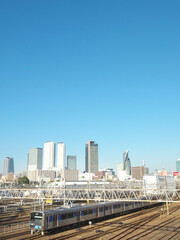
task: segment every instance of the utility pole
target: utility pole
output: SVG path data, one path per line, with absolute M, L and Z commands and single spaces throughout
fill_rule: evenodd
M 166 198 L 166 203 L 167 215 L 169 215 L 169 209 L 167 195 L 167 180 L 165 175 L 165 184 Z

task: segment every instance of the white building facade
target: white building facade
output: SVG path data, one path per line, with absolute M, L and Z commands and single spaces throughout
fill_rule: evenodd
M 62 142 L 61 142 L 57 144 L 57 169 L 60 170 L 64 170 L 65 168 L 65 155 L 66 157 L 65 148 L 65 144 Z
M 47 142 L 44 145 L 44 152 L 43 165 L 43 169 L 46 170 L 50 170 L 54 168 L 55 166 L 55 143 L 53 142 L 49 142 L 51 141 Z

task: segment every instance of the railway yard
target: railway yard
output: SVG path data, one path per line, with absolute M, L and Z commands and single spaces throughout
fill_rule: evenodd
M 68 228 L 59 229 L 44 236 L 38 235 L 37 233 L 32 235 L 30 232 L 29 223 L 29 213 L 35 209 L 40 211 L 43 205 L 29 200 L 23 201 L 22 206 L 19 200 L 6 199 L 4 200 L 1 199 L 0 206 L 0 240 L 11 239 L 15 240 L 36 239 L 48 240 L 65 239 L 71 239 L 69 240 L 78 239 L 88 240 L 99 239 L 103 240 L 131 239 L 156 239 L 161 240 L 180 239 L 180 203 L 169 203 L 169 216 L 166 211 L 166 205 L 159 205 L 152 208 L 144 209 L 124 215 L 119 216 L 101 221 L 89 223 L 89 225 L 75 226 Z M 49 209 L 53 207 L 48 205 L 44 208 Z

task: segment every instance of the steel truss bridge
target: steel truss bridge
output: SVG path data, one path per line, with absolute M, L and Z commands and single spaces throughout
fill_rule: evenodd
M 28 199 L 32 199 L 36 201 L 44 201 L 49 198 L 59 201 L 65 202 L 84 201 L 140 201 L 163 202 L 180 202 L 180 189 L 128 189 L 108 188 L 101 186 L 101 188 L 97 188 L 91 189 L 93 188 L 85 188 L 55 188 L 46 188 L 16 189 L 0 188 L 0 199 L 21 199 L 19 200 Z

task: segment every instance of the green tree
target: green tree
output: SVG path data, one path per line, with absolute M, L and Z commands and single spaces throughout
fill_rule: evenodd
M 29 184 L 30 180 L 29 182 L 29 179 L 25 176 L 21 178 L 19 178 L 18 183 L 21 184 Z

